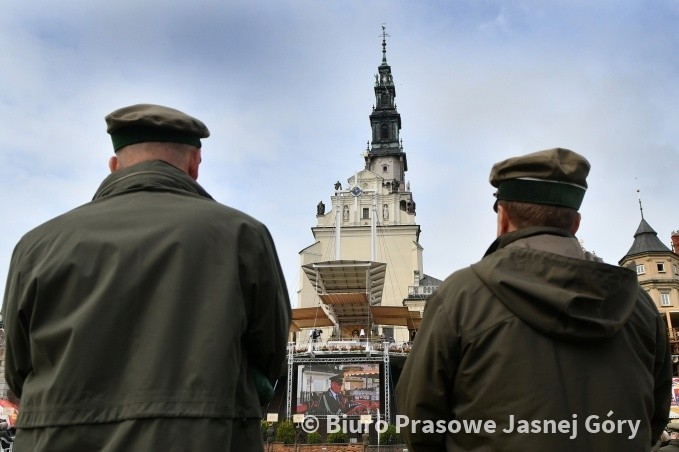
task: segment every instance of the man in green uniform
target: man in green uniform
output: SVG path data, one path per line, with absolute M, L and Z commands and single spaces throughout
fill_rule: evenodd
M 583 250 L 575 236 L 581 219 L 578 210 L 584 197 L 590 165 L 585 158 L 569 150 L 558 148 L 504 160 L 493 166 L 489 180 L 496 189 L 497 238 L 481 261 L 450 275 L 427 302 L 422 323 L 395 392 L 399 415 L 409 417 L 409 424 L 401 429 L 412 451 L 647 451 L 658 439 L 668 420 L 672 369 L 665 326 L 651 298 L 638 286 L 635 271 L 606 264 Z M 434 420 L 438 428 L 428 428 Z
M 266 226 L 247 215 L 216 202 L 196 181 L 201 160 L 201 139 L 210 135 L 204 123 L 175 109 L 144 103 L 119 109 L 105 117 L 116 154 L 109 161 L 111 173 L 102 183 L 91 202 L 66 213 L 28 232 L 16 246 L 11 263 L 3 307 L 7 338 L 6 377 L 12 391 L 21 398 L 15 451 L 262 451 L 260 421 L 262 414 L 257 388 L 273 383 L 280 375 L 285 356 L 290 316 L 290 303 L 274 245 Z
M 338 374 L 333 376 L 329 380 L 330 384 L 330 388 L 321 394 L 318 410 L 315 414 L 322 415 L 340 415 L 344 413 L 348 406 L 348 402 L 345 396 L 342 392 L 343 380 L 343 374 Z

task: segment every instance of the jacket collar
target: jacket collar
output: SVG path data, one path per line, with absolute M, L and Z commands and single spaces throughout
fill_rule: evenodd
M 484 257 L 489 255 L 502 248 L 518 240 L 539 235 L 544 235 L 544 234 L 562 237 L 575 238 L 575 236 L 568 231 L 563 229 L 552 227 L 532 227 L 518 230 L 501 235 L 492 243 L 484 255 Z
M 153 160 L 140 163 L 120 170 L 110 174 L 101 184 L 95 193 L 93 200 L 129 192 L 140 191 L 176 191 L 189 193 L 209 199 L 213 199 L 197 182 L 185 173 L 172 165 L 161 160 Z

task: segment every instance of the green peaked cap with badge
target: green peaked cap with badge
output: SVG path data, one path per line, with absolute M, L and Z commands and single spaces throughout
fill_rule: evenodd
M 203 122 L 178 110 L 160 105 L 148 104 L 138 104 L 118 109 L 106 116 L 107 131 L 111 136 L 115 152 L 128 145 L 144 142 L 171 142 L 187 144 L 200 148 L 201 144 L 200 138 L 206 138 L 211 134 Z
M 578 210 L 582 203 L 587 187 L 586 179 L 590 169 L 590 164 L 584 157 L 570 150 L 561 148 L 554 148 L 507 159 L 497 163 L 493 166 L 490 175 L 490 184 L 498 189 L 496 194 L 497 200 L 501 200 L 566 207 Z

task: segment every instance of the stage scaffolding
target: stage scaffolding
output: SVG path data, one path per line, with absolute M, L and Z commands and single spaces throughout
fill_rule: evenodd
M 308 264 L 301 267 L 314 288 L 319 300 L 318 306 L 293 309 L 291 331 L 299 333 L 303 339 L 307 335 L 301 331 L 334 326 L 340 331 L 345 327 L 367 327 L 368 335 L 349 339 L 338 337 L 322 342 L 315 337 L 306 343 L 301 342 L 289 344 L 286 393 L 286 415 L 290 420 L 297 410 L 297 406 L 293 407 L 293 401 L 297 402 L 297 386 L 302 383 L 297 381 L 300 365 L 331 366 L 374 363 L 382 366 L 379 385 L 382 391 L 380 409 L 370 414 L 374 417 L 391 422 L 394 414 L 392 408 L 392 365 L 402 365 L 410 349 L 410 342 L 396 342 L 370 336 L 373 325 L 402 326 L 414 331 L 418 328 L 421 317 L 420 311 L 411 311 L 405 306 L 381 306 L 387 264 L 371 261 L 335 260 Z

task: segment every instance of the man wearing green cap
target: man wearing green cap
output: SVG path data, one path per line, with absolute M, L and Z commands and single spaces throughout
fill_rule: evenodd
M 344 413 L 348 405 L 348 401 L 342 391 L 342 388 L 344 379 L 342 374 L 338 374 L 329 378 L 330 386 L 326 391 L 321 394 L 318 409 L 314 414 L 323 415 L 339 415 Z
M 7 342 L 6 379 L 13 392 L 21 398 L 15 451 L 261 451 L 263 447 L 260 430 L 262 379 L 267 387 L 279 377 L 285 357 L 291 307 L 272 238 L 264 225 L 243 213 L 215 202 L 196 181 L 201 160 L 201 139 L 210 136 L 204 123 L 178 110 L 157 105 L 141 104 L 118 109 L 105 118 L 116 154 L 109 161 L 111 174 L 102 182 L 92 201 L 28 232 L 16 246 L 11 263 L 4 303 Z
M 396 398 L 399 414 L 409 417 L 410 425 L 402 430 L 411 451 L 614 451 L 648 450 L 657 441 L 668 419 L 670 399 L 671 365 L 666 329 L 651 298 L 637 285 L 636 274 L 629 269 L 608 265 L 583 250 L 575 236 L 580 223 L 579 209 L 585 193 L 590 165 L 584 157 L 567 149 L 556 148 L 508 159 L 493 165 L 489 181 L 496 188 L 497 238 L 480 262 L 452 274 L 427 301 L 422 323 L 397 385 Z M 423 421 L 440 421 L 441 429 L 423 429 Z

